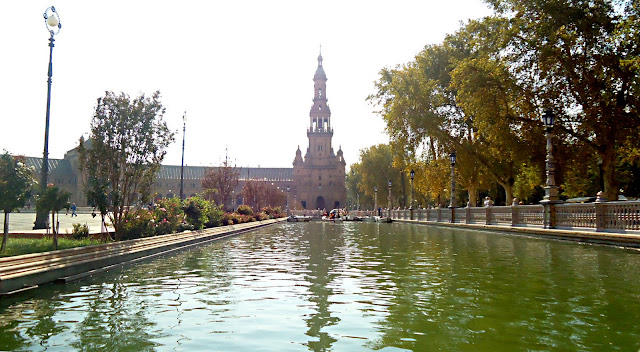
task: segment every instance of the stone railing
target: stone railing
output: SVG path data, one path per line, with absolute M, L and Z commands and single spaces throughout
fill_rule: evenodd
M 640 202 L 632 201 L 613 202 L 578 204 L 550 204 L 454 208 L 419 209 L 409 210 L 391 210 L 391 218 L 399 220 L 412 220 L 428 222 L 450 222 L 468 224 L 479 224 L 530 227 L 604 231 L 617 232 L 640 232 Z

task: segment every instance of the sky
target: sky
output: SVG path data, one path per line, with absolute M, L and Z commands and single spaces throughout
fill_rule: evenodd
M 183 115 L 186 110 L 185 165 L 200 166 L 220 165 L 227 154 L 230 161 L 239 167 L 291 167 L 298 145 L 304 153 L 308 145 L 307 131 L 313 95 L 313 78 L 321 45 L 330 108 L 334 151 L 342 147 L 347 165 L 357 162 L 361 149 L 388 142 L 383 119 L 366 97 L 374 92 L 380 70 L 409 62 L 427 45 L 441 43 L 447 34 L 455 32 L 462 22 L 492 14 L 482 0 L 306 1 L 263 0 L 219 1 L 190 0 L 172 1 L 115 0 L 103 1 L 59 0 L 53 2 L 9 0 L 3 3 L 3 20 L 0 49 L 0 150 L 27 156 L 43 157 L 49 51 L 48 42 L 49 35 L 43 17 L 45 10 L 53 4 L 60 15 L 62 27 L 55 39 L 49 141 L 49 158 L 63 158 L 67 151 L 77 146 L 80 136 L 88 136 L 97 99 L 107 91 L 123 92 L 133 97 L 159 90 L 166 110 L 164 119 L 177 136 L 169 147 L 163 165 L 181 164 Z

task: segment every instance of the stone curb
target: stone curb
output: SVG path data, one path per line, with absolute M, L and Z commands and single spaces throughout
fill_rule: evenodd
M 35 288 L 46 283 L 57 282 L 68 282 L 76 280 L 121 266 L 125 264 L 147 259 L 204 243 L 250 231 L 263 227 L 286 221 L 286 218 L 281 218 L 256 222 L 164 235 L 84 247 L 80 247 L 55 251 L 0 258 L 0 296 L 16 293 Z
M 623 233 L 603 232 L 555 229 L 548 229 L 524 227 L 516 227 L 495 225 L 473 224 L 430 222 L 414 220 L 393 219 L 394 222 L 398 222 L 450 228 L 462 228 L 483 231 L 500 232 L 535 237 L 592 243 L 619 246 L 633 248 L 640 248 L 640 234 L 632 233 Z

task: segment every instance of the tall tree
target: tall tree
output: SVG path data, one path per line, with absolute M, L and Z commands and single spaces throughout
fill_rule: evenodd
M 503 20 L 487 19 L 481 21 L 472 21 L 454 34 L 448 36 L 442 44 L 428 46 L 411 62 L 393 69 L 383 69 L 376 84 L 377 92 L 368 99 L 381 108 L 380 112 L 385 120 L 393 145 L 400 145 L 414 155 L 421 149 L 425 150 L 425 156 L 434 160 L 445 157 L 452 150 L 459 152 L 458 165 L 460 180 L 469 192 L 469 198 L 475 201 L 479 185 L 486 183 L 483 179 L 490 175 L 505 188 L 509 205 L 518 167 L 529 156 L 518 146 L 526 135 L 521 132 L 532 119 L 521 117 L 531 111 L 531 104 L 527 104 L 506 65 L 496 53 L 494 43 L 497 30 L 504 27 Z
M 250 180 L 245 183 L 242 192 L 244 204 L 249 206 L 256 212 L 260 212 L 262 208 L 267 206 L 274 207 L 281 207 L 285 206 L 287 196 L 285 192 L 269 182 L 263 181 Z
M 233 191 L 239 183 L 239 173 L 237 168 L 229 166 L 226 159 L 222 166 L 215 168 L 211 168 L 207 170 L 201 182 L 206 196 L 208 200 L 212 200 L 219 206 L 225 205 L 230 206 Z
M 637 0 L 488 0 L 499 15 L 508 20 L 509 25 L 504 32 L 504 49 L 501 53 L 511 64 L 511 68 L 525 90 L 534 94 L 540 106 L 546 98 L 556 114 L 558 127 L 571 137 L 564 142 L 578 141 L 591 149 L 602 162 L 604 181 L 604 191 L 608 199 L 618 199 L 618 180 L 616 176 L 616 164 L 619 160 L 620 146 L 631 137 L 636 141 L 640 124 L 639 106 L 640 70 L 638 63 L 640 52 L 639 6 Z
M 363 185 L 361 172 L 359 170 L 361 164 L 355 163 L 350 166 L 350 169 L 346 176 L 346 181 L 347 195 L 348 203 L 352 204 L 354 209 L 373 209 L 374 205 L 374 201 L 373 196 L 368 196 L 361 188 L 362 183 Z
M 25 205 L 31 196 L 31 192 L 34 185 L 36 183 L 33 177 L 33 169 L 25 165 L 23 157 L 11 156 L 6 152 L 0 156 L 0 207 L 4 213 L 4 227 L 2 243 L 0 252 L 4 253 L 6 249 L 9 229 L 9 213 L 16 209 Z
M 394 165 L 394 156 L 391 145 L 385 144 L 381 144 L 360 150 L 359 162 L 351 166 L 359 176 L 358 191 L 371 199 L 376 197 L 374 189 L 377 186 L 377 206 L 385 208 L 389 202 L 389 198 L 388 182 L 391 181 L 392 185 L 391 193 L 392 197 L 391 201 L 392 205 L 398 206 L 400 199 L 404 197 L 401 177 L 406 177 L 404 169 Z
M 140 199 L 144 202 L 149 196 L 149 190 L 155 175 L 166 153 L 166 148 L 174 139 L 174 133 L 169 130 L 163 118 L 165 110 L 160 101 L 160 93 L 155 91 L 150 98 L 143 94 L 133 99 L 123 93 L 117 95 L 112 92 L 106 92 L 104 97 L 99 98 L 91 124 L 90 143 L 82 143 L 79 149 L 81 166 L 89 181 L 87 192 L 95 198 L 103 200 L 108 199 L 112 211 L 108 213 L 115 230 L 117 241 L 122 230 L 123 222 L 131 206 Z
M 43 194 L 41 194 L 37 200 L 37 209 L 41 210 L 44 212 L 51 212 L 51 223 L 53 242 L 53 248 L 55 251 L 58 247 L 59 215 L 60 210 L 69 208 L 69 199 L 71 194 L 65 190 L 61 190 L 56 186 L 52 184 L 48 184 Z

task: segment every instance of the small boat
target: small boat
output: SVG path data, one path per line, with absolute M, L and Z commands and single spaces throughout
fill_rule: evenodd
M 292 216 L 294 215 L 290 216 L 287 219 L 288 222 L 307 222 L 311 221 L 311 216 Z
M 351 215 L 346 215 L 345 218 L 346 221 L 363 221 L 363 217 Z

